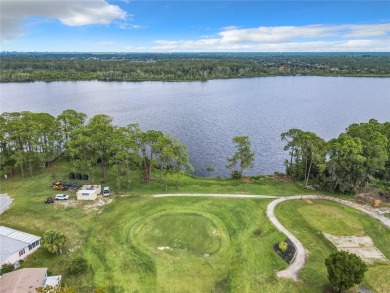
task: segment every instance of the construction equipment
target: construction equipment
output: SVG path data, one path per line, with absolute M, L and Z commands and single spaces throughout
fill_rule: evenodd
M 48 197 L 44 202 L 46 204 L 54 203 L 54 199 L 52 197 Z
M 61 181 L 56 181 L 52 183 L 53 190 L 60 191 L 62 191 L 67 189 L 64 185 L 63 186 Z

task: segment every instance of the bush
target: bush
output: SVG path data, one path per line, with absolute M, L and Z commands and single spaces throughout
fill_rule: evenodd
M 0 269 L 0 276 L 6 273 L 10 272 L 14 270 L 14 266 L 13 265 L 9 263 L 6 263 L 2 265 Z
M 81 257 L 77 257 L 73 258 L 68 267 L 69 271 L 74 274 L 77 274 L 82 272 L 86 270 L 88 266 L 88 264 L 85 258 Z
M 359 284 L 363 280 L 364 274 L 367 270 L 367 265 L 362 261 L 360 257 L 352 253 L 347 252 L 343 251 L 339 251 L 331 254 L 325 261 L 325 264 L 327 268 L 328 275 L 328 279 L 333 288 L 334 288 L 340 292 L 342 292 L 342 290 L 346 290 L 352 287 L 356 284 Z
M 241 179 L 241 175 L 239 171 L 233 171 L 231 174 L 231 178 L 234 179 Z
M 49 252 L 54 253 L 62 253 L 62 249 L 67 240 L 65 235 L 57 231 L 51 230 L 47 230 L 43 235 L 41 242 L 42 246 L 46 248 Z
M 285 252 L 287 250 L 288 246 L 288 244 L 286 242 L 282 241 L 280 241 L 278 246 L 280 251 Z

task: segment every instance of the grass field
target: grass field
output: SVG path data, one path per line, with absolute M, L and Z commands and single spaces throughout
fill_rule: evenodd
M 42 204 L 46 197 L 55 194 L 48 186 L 54 177 L 62 180 L 69 172 L 69 166 L 63 161 L 31 178 L 23 179 L 17 176 L 1 181 L 1 193 L 9 192 L 15 200 L 10 209 L 0 215 L 0 224 L 41 236 L 46 229 L 54 229 L 66 234 L 68 239 L 64 255 L 51 255 L 43 247 L 24 262 L 23 267 L 48 267 L 51 274 L 62 274 L 65 282 L 78 288 L 79 292 L 92 292 L 96 286 L 104 287 L 107 292 L 321 292 L 322 286 L 327 283 L 323 260 L 335 248 L 320 234 L 320 230 L 336 235 L 344 232 L 369 235 L 390 260 L 389 231 L 375 221 L 350 208 L 344 208 L 334 203 L 321 202 L 310 205 L 302 201 L 291 201 L 281 204 L 276 211 L 279 218 L 303 243 L 310 252 L 309 261 L 301 275 L 304 282 L 300 283 L 276 278 L 275 272 L 288 266 L 272 249 L 273 244 L 284 239 L 284 235 L 275 230 L 264 214 L 270 200 L 205 198 L 151 198 L 147 194 L 162 193 L 158 183 L 144 185 L 135 182 L 131 190 L 115 190 L 112 177 L 106 182 L 114 191 L 113 201 L 97 210 L 85 209 L 86 202 L 66 207 L 59 203 L 48 205 Z M 304 194 L 303 190 L 293 183 L 285 183 L 266 178 L 247 184 L 230 180 L 200 179 L 184 177 L 179 192 L 278 194 Z M 386 290 L 388 285 L 390 265 L 385 264 L 372 266 L 366 275 L 365 284 L 380 291 L 381 285 Z M 88 271 L 80 275 L 70 275 L 66 269 L 68 261 L 77 254 L 85 257 L 89 263 Z M 177 190 L 172 187 L 167 191 L 172 193 Z

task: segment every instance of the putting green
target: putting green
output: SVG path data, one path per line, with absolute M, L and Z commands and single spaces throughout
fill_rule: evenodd
M 157 253 L 162 251 L 167 254 L 174 255 L 178 253 L 189 253 L 195 256 L 210 256 L 217 253 L 222 247 L 224 240 L 228 239 L 225 227 L 216 219 L 213 216 L 195 212 L 179 212 L 175 211 L 174 213 L 162 213 L 155 214 L 145 219 L 133 227 L 131 234 L 136 241 L 151 252 Z

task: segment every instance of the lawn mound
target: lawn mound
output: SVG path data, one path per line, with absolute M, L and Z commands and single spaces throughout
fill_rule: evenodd
M 199 214 L 193 213 L 188 213 L 172 212 L 147 218 L 142 222 L 140 227 L 135 228 L 138 230 L 137 235 L 138 240 L 151 251 L 163 251 L 167 254 L 174 255 L 185 252 L 198 256 L 207 257 L 216 253 L 220 250 L 223 239 L 227 237 L 222 235 L 224 230 L 215 223 L 211 219 Z
M 276 253 L 286 262 L 289 264 L 294 260 L 296 251 L 295 245 L 292 243 L 290 239 L 286 238 L 283 242 L 287 243 L 287 249 L 284 251 L 280 250 L 279 247 L 279 242 L 274 244 L 273 248 Z

